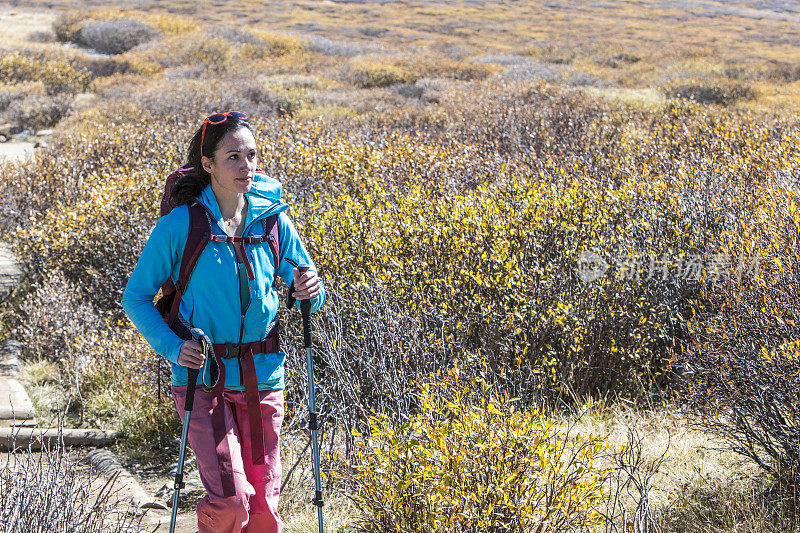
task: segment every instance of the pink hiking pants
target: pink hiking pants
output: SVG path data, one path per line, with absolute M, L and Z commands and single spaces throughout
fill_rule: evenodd
M 211 417 L 212 395 L 197 387 L 188 433 L 188 441 L 194 453 L 202 482 L 207 494 L 197 505 L 198 533 L 281 533 L 282 523 L 277 513 L 277 508 L 281 478 L 281 465 L 279 455 L 279 436 L 284 414 L 284 399 L 283 390 L 259 391 L 265 450 L 265 465 L 253 466 L 250 433 L 245 392 L 224 390 L 223 403 L 226 434 L 219 447 L 230 453 L 236 496 L 224 498 Z M 183 421 L 186 386 L 171 388 L 179 416 Z

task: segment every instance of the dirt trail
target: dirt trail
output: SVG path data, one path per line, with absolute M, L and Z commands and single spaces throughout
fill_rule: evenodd
M 59 14 L 53 10 L 35 10 L 0 4 L 0 25 L 4 29 L 0 34 L 0 49 L 7 48 L 20 48 L 39 49 L 52 48 L 53 43 L 44 43 L 34 42 L 29 39 L 34 32 L 52 31 L 52 26 Z M 12 160 L 19 161 L 31 156 L 34 151 L 34 142 L 28 139 L 18 141 L 13 139 L 7 142 L 0 142 L 0 160 Z
M 31 157 L 34 151 L 34 143 L 30 142 L 26 142 L 8 141 L 10 142 L 0 143 L 0 160 L 14 160 L 18 161 Z
M 47 46 L 47 43 L 36 43 L 29 40 L 29 36 L 34 32 L 51 30 L 53 22 L 57 19 L 58 13 L 51 10 L 34 10 L 22 8 L 15 8 L 0 4 L 0 23 L 4 31 L 0 32 L 0 47 L 15 47 L 23 45 L 27 47 L 39 48 Z

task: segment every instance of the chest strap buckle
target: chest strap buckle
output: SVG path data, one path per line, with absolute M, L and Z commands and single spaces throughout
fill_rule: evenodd
M 225 346 L 227 346 L 225 355 L 222 357 L 225 359 L 232 359 L 236 358 L 238 359 L 241 355 L 241 344 L 235 344 L 229 343 Z

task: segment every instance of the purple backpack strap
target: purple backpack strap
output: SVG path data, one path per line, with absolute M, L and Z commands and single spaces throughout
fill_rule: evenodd
M 277 274 L 280 264 L 280 253 L 279 230 L 279 214 L 274 214 L 263 220 L 264 234 L 272 251 L 274 259 L 275 271 L 275 276 L 273 282 L 273 286 L 275 286 L 277 281 Z
M 181 261 L 178 280 L 175 284 L 175 296 L 172 302 L 167 322 L 179 336 L 189 335 L 185 340 L 189 340 L 191 335 L 187 328 L 177 319 L 181 299 L 186 289 L 200 255 L 209 241 L 211 230 L 210 223 L 203 207 L 198 202 L 188 205 L 189 219 L 189 229 Z

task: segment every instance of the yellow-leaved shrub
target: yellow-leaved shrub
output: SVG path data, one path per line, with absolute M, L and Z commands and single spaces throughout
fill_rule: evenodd
M 373 60 L 364 60 L 362 59 L 355 62 L 351 69 L 354 84 L 364 88 L 379 87 L 386 87 L 402 83 L 414 83 L 419 77 L 419 75 L 402 66 L 383 63 Z
M 37 55 L 31 55 L 18 52 L 11 52 L 0 57 L 0 82 L 7 84 L 34 81 L 43 83 L 47 95 L 53 95 L 64 93 L 72 94 L 86 90 L 92 81 L 92 76 L 86 69 L 76 68 L 64 59 L 56 57 L 50 57 L 43 54 Z
M 468 386 L 460 385 L 448 389 L 423 385 L 416 394 L 421 409 L 403 422 L 398 422 L 384 413 L 372 416 L 369 421 L 369 431 L 356 441 L 355 451 L 347 457 L 334 456 L 337 465 L 334 477 L 348 488 L 348 494 L 362 511 L 359 530 L 389 532 L 425 531 L 431 533 L 454 532 L 595 531 L 606 522 L 598 510 L 607 499 L 610 471 L 595 463 L 608 447 L 606 441 L 598 436 L 574 434 L 562 424 L 554 422 L 539 410 L 519 407 L 506 394 L 495 395 L 481 382 L 482 393 L 468 393 Z
M 755 185 L 751 190 L 758 201 L 752 212 L 737 212 L 743 228 L 720 235 L 721 274 L 717 280 L 705 282 L 693 306 L 694 311 L 687 324 L 693 343 L 671 363 L 682 378 L 681 398 L 697 409 L 699 423 L 728 443 L 737 452 L 762 470 L 776 486 L 772 496 L 790 503 L 777 509 L 793 513 L 800 500 L 800 396 L 800 300 L 798 289 L 800 282 L 800 195 L 793 174 L 783 173 L 766 183 Z

